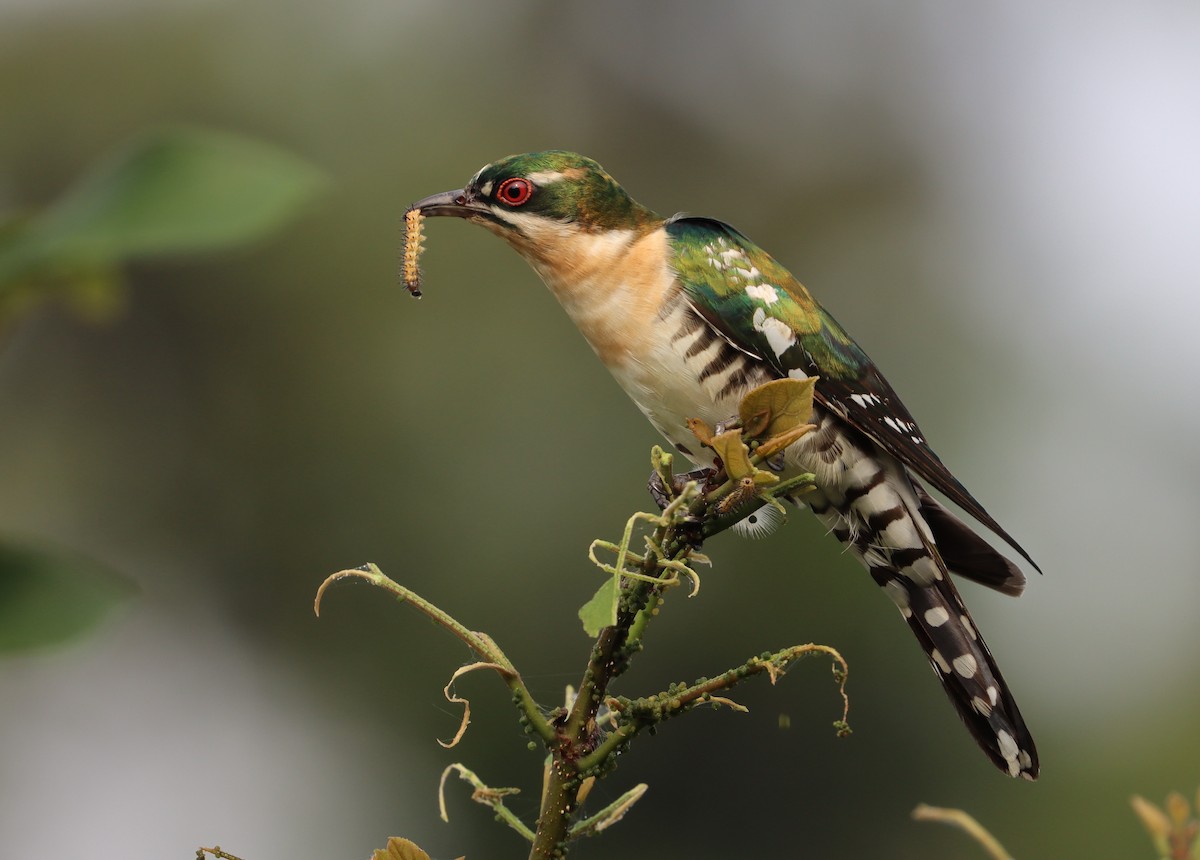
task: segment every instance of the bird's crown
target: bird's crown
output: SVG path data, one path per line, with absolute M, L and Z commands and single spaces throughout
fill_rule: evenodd
M 615 180 L 594 160 L 572 152 L 556 150 L 509 156 L 487 165 L 473 177 L 463 192 L 478 206 L 486 206 L 496 220 L 516 227 L 527 216 L 549 219 L 573 225 L 587 231 L 642 228 L 662 221 L 655 213 L 633 200 Z

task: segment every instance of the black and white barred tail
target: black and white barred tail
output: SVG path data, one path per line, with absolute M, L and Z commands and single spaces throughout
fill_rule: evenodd
M 992 761 L 1011 776 L 1034 780 L 1039 773 L 1035 744 L 993 657 L 947 574 L 957 573 L 1009 594 L 1019 594 L 1025 584 L 1022 572 L 922 490 L 901 464 L 863 435 L 819 409 L 813 420 L 819 427 L 799 446 L 798 458 L 817 476 L 818 490 L 802 499 L 840 541 L 850 548 L 900 610 L 929 659 L 937 677 L 972 735 Z
M 843 403 L 840 411 L 817 405 L 811 420 L 818 428 L 786 450 L 787 472 L 813 472 L 818 490 L 800 498 L 858 558 L 903 613 L 961 718 L 988 756 L 1007 774 L 1033 779 L 1038 773 L 1036 748 L 995 663 L 947 574 L 965 576 L 1008 594 L 1020 594 L 1026 581 L 1021 571 L 964 523 L 929 496 L 894 455 L 850 420 L 851 409 Z M 678 293 L 659 310 L 668 337 L 665 342 L 679 362 L 665 374 L 676 386 L 657 390 L 654 398 L 638 398 L 639 386 L 623 381 L 648 417 L 681 452 L 703 466 L 704 455 L 685 428 L 685 418 L 705 414 L 718 420 L 736 413 L 738 401 L 747 390 L 779 376 L 778 370 L 728 339 Z M 888 413 L 864 427 L 889 427 L 889 419 L 912 445 L 928 446 L 905 412 L 898 421 Z M 882 393 L 848 395 L 849 406 L 879 410 L 886 404 Z M 683 379 L 696 380 L 693 390 L 677 385 Z M 959 495 L 982 512 L 964 489 Z M 927 463 L 941 463 L 928 451 Z M 702 403 L 717 404 L 706 412 Z
M 936 674 L 970 732 L 996 765 L 1012 775 L 1034 780 L 1039 772 L 1036 749 L 1018 708 L 986 644 L 982 639 L 951 581 L 944 578 L 927 587 L 917 587 L 894 570 L 873 566 L 870 573 L 894 600 L 928 656 Z

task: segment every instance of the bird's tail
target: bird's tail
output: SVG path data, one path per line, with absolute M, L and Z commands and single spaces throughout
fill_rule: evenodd
M 989 649 L 979 633 L 951 580 L 944 575 L 925 586 L 919 585 L 893 568 L 871 567 L 871 575 L 896 603 L 929 659 L 936 675 L 961 718 L 979 745 L 994 763 L 1011 776 L 1035 780 L 1039 769 L 1036 747 L 1018 708 Z
M 1018 594 L 1024 581 L 1017 569 L 913 483 L 898 462 L 877 454 L 868 456 L 849 438 L 838 439 L 836 469 L 830 468 L 824 487 L 801 498 L 868 569 L 875 580 L 898 607 L 927 656 L 949 698 L 974 738 L 993 762 L 1011 776 L 1034 780 L 1039 773 L 1035 744 L 993 658 L 949 577 L 950 569 L 1004 591 Z M 947 535 L 947 552 L 943 558 L 940 548 L 943 535 Z

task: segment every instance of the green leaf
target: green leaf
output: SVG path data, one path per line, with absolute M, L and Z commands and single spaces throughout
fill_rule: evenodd
M 618 599 L 619 595 L 617 585 L 618 577 L 612 576 L 606 580 L 591 599 L 579 610 L 578 615 L 588 636 L 596 637 L 604 627 L 616 625 Z
M 57 644 L 78 637 L 96 625 L 118 604 L 136 592 L 136 586 L 129 580 L 94 561 L 55 549 L 21 545 L 6 541 L 0 544 L 0 654 Z
M 239 245 L 258 239 L 287 222 L 327 184 L 325 176 L 306 162 L 274 146 L 234 134 L 192 127 L 168 127 L 144 133 L 105 161 L 46 212 L 0 234 L 0 287 L 33 269 L 148 256 L 208 251 Z

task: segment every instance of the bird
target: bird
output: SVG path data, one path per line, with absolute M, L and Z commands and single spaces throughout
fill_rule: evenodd
M 688 418 L 715 425 L 737 414 L 740 398 L 752 389 L 776 379 L 816 377 L 812 431 L 784 451 L 783 474 L 813 473 L 815 488 L 797 499 L 860 561 L 907 621 L 959 716 L 989 759 L 1007 775 L 1035 780 L 1040 770 L 1036 747 L 1010 691 L 949 575 L 954 573 L 1009 595 L 1020 595 L 1027 581 L 1023 571 L 926 490 L 926 482 L 1006 543 L 1040 573 L 1032 558 L 983 508 L 935 454 L 912 415 L 866 353 L 786 268 L 734 227 L 716 219 L 680 214 L 665 218 L 634 200 L 595 160 L 569 151 L 550 150 L 504 157 L 481 168 L 463 188 L 429 196 L 412 205 L 424 216 L 456 217 L 481 226 L 505 240 L 540 276 L 612 375 L 657 430 L 697 467 L 712 467 L 713 458 L 687 427 Z

